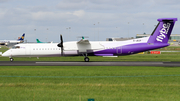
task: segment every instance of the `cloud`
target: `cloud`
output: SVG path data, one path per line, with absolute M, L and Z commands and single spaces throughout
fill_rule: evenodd
M 2 20 L 1 23 L 2 25 L 7 26 L 12 25 L 16 25 L 27 24 L 30 17 L 29 11 L 28 13 L 25 9 L 18 8 L 14 8 L 12 9 L 1 9 L 0 11 L 3 11 L 1 13 L 0 20 Z
M 180 1 L 178 0 L 155 0 L 153 1 L 157 3 L 157 4 L 170 5 L 175 5 Z
M 77 10 L 79 11 L 74 11 L 72 14 L 79 17 L 83 17 L 85 14 L 86 13 L 82 10 Z M 70 12 L 70 14 L 71 14 L 71 13 Z
M 115 36 L 123 37 L 127 37 L 128 30 L 129 28 L 129 36 L 134 36 L 138 34 L 144 33 L 142 28 L 144 22 L 144 30 L 147 34 L 151 33 L 154 28 L 154 25 L 157 24 L 157 19 L 164 17 L 176 17 L 180 16 L 179 12 L 177 8 L 180 8 L 180 3 L 175 0 L 170 1 L 166 0 L 146 0 L 148 1 L 140 0 L 134 0 L 136 1 L 128 0 L 69 0 L 55 0 L 52 2 L 41 2 L 44 0 L 36 1 L 32 0 L 33 3 L 29 3 L 27 4 L 19 2 L 17 4 L 20 6 L 14 5 L 14 1 L 8 0 L 0 0 L 0 2 L 9 2 L 7 3 L 3 3 L 0 7 L 0 24 L 2 33 L 19 33 L 26 32 L 28 33 L 26 38 L 30 40 L 34 40 L 34 37 L 40 37 L 45 38 L 40 34 L 47 33 L 47 28 L 49 28 L 47 37 L 55 42 L 59 41 L 59 37 L 55 38 L 61 33 L 65 37 L 66 37 L 67 41 L 76 39 L 76 36 L 81 35 L 85 35 L 91 37 L 89 38 L 91 41 L 91 38 L 98 34 L 98 29 L 101 36 L 99 40 L 105 40 L 105 38 Z M 71 36 L 70 39 L 67 39 L 68 36 Z M 177 23 L 175 27 L 180 25 Z M 71 26 L 71 29 L 66 30 Z M 180 30 L 176 28 L 177 32 Z M 37 29 L 35 33 L 34 29 Z M 6 36 L 2 36 L 1 39 L 4 37 Z
M 0 3 L 2 3 L 10 1 L 11 0 L 0 0 Z
M 74 2 L 72 2 L 68 0 L 62 0 L 57 6 L 58 9 L 69 10 L 74 10 L 83 9 L 87 7 L 88 3 L 88 2 L 80 0 L 74 0 L 77 2 L 72 1 Z
M 72 22 L 76 21 L 81 18 L 85 15 L 85 12 L 83 10 L 79 10 L 77 11 L 67 12 L 55 11 L 57 12 L 45 11 L 46 12 L 42 11 L 38 12 L 33 12 L 31 13 L 32 17 L 32 20 L 39 21 L 43 21 L 48 22 L 52 21 L 53 22 L 62 22 L 66 21 L 68 22 Z
M 93 0 L 61 0 L 57 5 L 56 7 L 60 10 L 65 10 L 63 11 L 71 10 L 69 11 L 79 10 L 83 10 L 87 12 L 103 12 L 122 13 L 127 12 L 129 13 L 144 12 L 163 11 L 167 12 L 169 10 L 177 10 L 179 8 L 180 4 L 179 5 L 178 0 L 174 0 L 170 1 L 166 0 L 145 0 L 147 1 L 141 0 L 134 0 L 136 1 L 128 0 Z
M 138 7 L 143 5 L 146 4 L 151 4 L 147 2 L 152 2 L 152 0 L 146 0 L 148 1 L 141 0 L 131 1 L 133 0 L 112 0 L 114 1 L 110 0 L 84 0 L 86 1 L 82 0 L 63 0 L 59 2 L 57 6 L 58 9 L 67 10 L 75 10 L 79 9 L 88 10 L 116 10 L 114 11 L 125 9 L 125 10 L 134 9 L 138 8 Z

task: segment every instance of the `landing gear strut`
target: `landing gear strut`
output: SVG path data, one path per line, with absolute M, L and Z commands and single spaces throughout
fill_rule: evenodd
M 87 53 L 85 54 L 81 54 L 84 56 L 84 60 L 85 62 L 89 62 L 90 59 L 87 57 Z
M 13 62 L 14 59 L 12 58 L 10 58 L 10 62 Z

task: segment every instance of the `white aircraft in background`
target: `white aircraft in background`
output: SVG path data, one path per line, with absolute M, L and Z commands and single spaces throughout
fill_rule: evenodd
M 162 18 L 158 19 L 159 23 L 158 24 L 152 33 L 151 36 L 142 38 L 128 40 L 122 41 L 90 41 L 86 39 L 81 39 L 81 40 L 77 42 L 78 41 L 67 42 L 63 43 L 63 39 L 61 34 L 60 38 L 61 42 L 59 43 L 44 43 L 24 44 L 18 44 L 13 47 L 2 54 L 2 56 L 9 57 L 11 62 L 13 61 L 13 57 L 51 57 L 49 56 L 53 57 L 58 56 L 56 57 L 65 56 L 76 56 L 83 55 L 84 57 L 84 61 L 88 62 L 89 60 L 88 56 L 118 56 L 135 54 L 141 52 L 147 51 L 164 47 L 169 46 L 169 45 L 168 41 L 173 28 L 175 23 L 177 20 L 177 18 Z
M 36 39 L 36 42 L 39 43 L 53 43 L 53 41 L 49 42 L 42 42 L 38 40 L 40 39 Z
M 5 45 L 8 46 L 6 45 L 12 44 L 23 43 L 24 42 L 25 32 L 19 39 L 15 40 L 0 40 L 0 45 Z
M 37 43 L 48 43 L 46 42 L 42 42 L 38 39 L 36 39 Z

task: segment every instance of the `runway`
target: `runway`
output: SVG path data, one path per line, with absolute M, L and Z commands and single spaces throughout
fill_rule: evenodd
M 108 61 L 102 62 L 69 62 L 71 61 L 65 62 L 54 62 L 50 61 L 52 62 L 48 61 L 41 62 L 33 61 L 12 61 L 14 62 L 6 61 L 0 61 L 0 66 L 161 66 L 166 67 L 168 66 L 172 67 L 176 67 L 180 66 L 180 62 L 106 62 Z

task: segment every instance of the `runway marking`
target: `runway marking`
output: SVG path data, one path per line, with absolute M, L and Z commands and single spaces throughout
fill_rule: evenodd
M 1 75 L 0 77 L 16 77 L 31 78 L 116 78 L 131 77 L 167 77 L 180 76 L 180 74 L 176 74 L 178 75 L 149 75 L 135 76 L 15 76 Z
M 68 65 L 66 66 L 73 65 L 80 65 L 81 66 L 86 65 L 84 66 L 89 65 L 98 65 L 96 66 L 104 65 L 108 65 L 106 66 L 113 65 L 117 66 L 126 65 L 162 65 L 165 63 L 161 62 L 131 62 L 131 64 L 128 63 L 130 62 L 70 62 L 66 61 L 68 62 L 34 62 L 37 64 L 45 64 L 50 65 L 48 64 L 53 65 L 53 64 L 56 65 Z
M 103 62 L 97 61 L 88 62 L 78 61 L 53 61 L 55 62 L 51 61 L 41 61 L 43 62 L 39 61 L 40 62 L 32 61 L 17 61 L 13 62 L 5 61 L 0 61 L 0 66 L 161 66 L 166 67 L 170 66 L 175 67 L 180 67 L 180 62 L 149 62 L 151 61 L 144 62 L 140 62 L 136 61 L 138 62 L 131 61 L 133 62 L 127 61 L 123 61 L 125 62 L 119 61 L 120 62 L 116 61 L 109 62 L 107 61 L 101 61 Z
M 67 62 L 69 61 L 65 62 L 36 62 L 34 63 L 41 64 L 62 64 L 67 63 L 71 63 L 73 62 Z M 91 63 L 89 62 L 76 62 L 74 61 L 73 63 Z
M 77 61 L 72 62 L 66 61 L 68 62 L 34 62 L 36 63 L 40 63 L 41 64 L 45 63 L 49 64 L 54 63 L 130 63 L 128 62 L 120 62 L 122 61 L 116 62 L 117 61 L 105 62 L 106 61 L 102 62 L 104 61 L 100 62 L 75 62 Z M 134 62 L 132 61 L 133 64 L 140 64 L 138 63 L 143 64 L 163 64 L 163 62 Z

